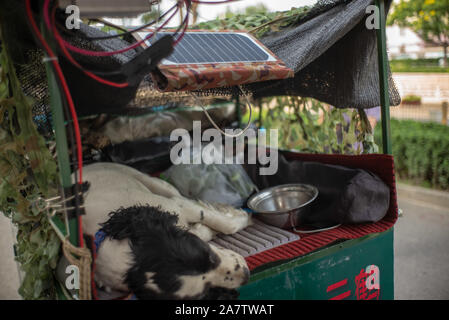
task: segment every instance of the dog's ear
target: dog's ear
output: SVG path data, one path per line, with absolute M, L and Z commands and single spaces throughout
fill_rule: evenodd
M 146 233 L 155 228 L 176 225 L 178 218 L 176 215 L 161 211 L 160 208 L 157 208 L 146 205 L 144 206 L 135 206 L 124 208 L 122 207 L 116 211 L 109 213 L 109 218 L 106 222 L 101 224 L 101 230 L 109 237 L 116 240 L 121 240 L 127 238 L 132 239 L 137 237 L 142 233 Z

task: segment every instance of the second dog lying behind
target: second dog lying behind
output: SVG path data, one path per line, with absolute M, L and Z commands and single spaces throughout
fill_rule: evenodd
M 96 263 L 95 279 L 99 285 L 126 292 L 131 291 L 140 299 L 187 299 L 218 298 L 224 293 L 232 294 L 232 290 L 247 282 L 250 275 L 244 258 L 232 251 L 216 247 L 207 243 L 218 232 L 228 234 L 235 233 L 249 225 L 251 219 L 246 212 L 222 205 L 216 206 L 187 199 L 181 196 L 175 188 L 163 180 L 150 177 L 130 167 L 112 163 L 97 163 L 84 167 L 84 178 L 90 185 L 84 201 L 86 215 L 83 219 L 83 226 L 86 233 L 93 235 L 100 231 L 106 236 L 98 249 Z

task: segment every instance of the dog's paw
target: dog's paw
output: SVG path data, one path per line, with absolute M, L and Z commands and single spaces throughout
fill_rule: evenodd
M 216 233 L 213 230 L 206 226 L 200 223 L 196 223 L 191 226 L 188 230 L 190 232 L 194 234 L 204 241 L 207 242 L 211 240 L 215 237 Z
M 228 221 L 219 227 L 222 229 L 220 231 L 225 234 L 232 234 L 236 233 L 250 225 L 251 221 L 250 217 L 246 212 L 242 211 L 244 213 L 241 215 L 232 215 Z
M 243 229 L 249 225 L 250 221 L 250 215 L 246 212 L 228 205 L 214 203 L 214 204 L 206 202 L 200 201 L 196 201 L 200 206 L 206 210 L 201 210 L 202 214 L 201 219 L 202 223 L 215 230 L 222 233 L 227 234 L 232 234 L 237 232 Z

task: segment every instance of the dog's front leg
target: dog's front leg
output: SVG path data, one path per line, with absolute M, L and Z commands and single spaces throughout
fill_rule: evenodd
M 250 216 L 244 210 L 236 209 L 230 206 L 218 204 L 211 204 L 198 201 L 195 201 L 180 197 L 174 197 L 169 200 L 174 202 L 180 209 L 182 219 L 191 224 L 199 223 L 203 224 L 216 231 L 226 234 L 230 234 L 235 233 L 247 227 L 250 223 Z

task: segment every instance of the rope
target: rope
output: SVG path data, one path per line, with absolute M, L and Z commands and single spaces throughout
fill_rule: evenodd
M 84 247 L 82 248 L 76 247 L 71 244 L 68 239 L 65 239 L 63 243 L 63 251 L 64 255 L 69 262 L 73 265 L 77 266 L 79 270 L 80 283 L 79 294 L 79 300 L 92 300 L 91 287 L 91 264 L 92 260 L 90 250 Z
M 56 233 L 62 243 L 63 254 L 70 264 L 77 266 L 79 273 L 79 294 L 77 298 L 80 300 L 92 300 L 91 275 L 91 268 L 92 258 L 90 250 L 85 247 L 76 247 L 69 242 L 69 229 L 67 215 L 64 214 L 65 225 L 67 234 L 65 235 L 59 228 L 52 219 L 55 215 L 57 211 L 62 209 L 62 213 L 66 213 L 66 210 L 76 209 L 73 207 L 65 207 L 66 202 L 74 198 L 75 194 L 70 197 L 66 198 L 59 196 L 47 199 L 39 198 L 32 204 L 41 211 L 47 211 L 47 216 L 50 224 Z M 62 289 L 65 295 L 67 295 L 63 287 Z M 60 202 L 53 202 L 57 200 Z

